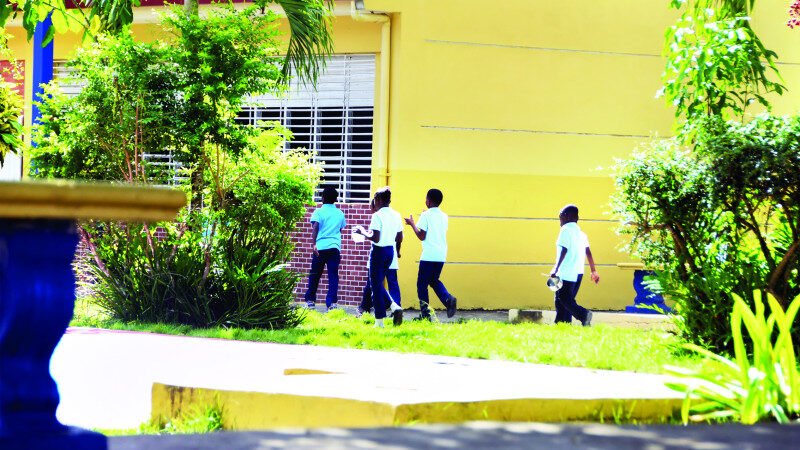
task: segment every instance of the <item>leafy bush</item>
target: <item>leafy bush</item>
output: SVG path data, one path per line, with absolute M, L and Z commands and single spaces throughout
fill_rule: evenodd
M 679 378 L 675 381 L 668 383 L 670 387 L 686 394 L 682 410 L 683 421 L 703 421 L 715 419 L 732 419 L 749 425 L 769 418 L 783 424 L 800 418 L 800 377 L 792 334 L 792 326 L 800 306 L 800 297 L 794 299 L 786 312 L 773 297 L 767 296 L 771 314 L 765 318 L 765 308 L 760 294 L 755 294 L 755 312 L 737 296 L 730 321 L 734 346 L 734 359 L 718 355 L 698 346 L 689 344 L 685 347 L 716 363 L 699 370 L 687 370 L 669 366 L 668 371 Z M 747 340 L 742 330 L 743 324 L 746 331 Z
M 715 117 L 694 121 L 688 129 L 697 142 L 692 152 L 677 139 L 656 141 L 615 166 L 617 191 L 613 207 L 624 223 L 621 232 L 631 237 L 628 249 L 648 266 L 659 270 L 652 286 L 675 299 L 681 333 L 692 342 L 719 350 L 732 350 L 732 339 L 728 319 L 734 304 L 732 295 L 737 295 L 753 305 L 753 291 L 770 292 L 784 308 L 789 300 L 800 293 L 800 201 L 795 186 L 800 185 L 800 119 L 763 115 L 746 124 L 727 122 Z
M 22 100 L 19 95 L 15 92 L 8 83 L 0 82 L 0 167 L 4 163 L 6 154 L 11 153 L 16 154 L 22 145 L 21 134 L 22 136 L 22 126 L 19 119 L 22 112 Z
M 98 282 L 94 290 L 97 303 L 114 318 L 129 321 L 176 323 L 202 327 L 213 326 L 248 328 L 281 328 L 297 326 L 302 319 L 302 311 L 293 309 L 293 293 L 298 276 L 285 267 L 293 247 L 288 233 L 305 212 L 305 204 L 312 196 L 318 173 L 303 154 L 282 152 L 278 147 L 245 151 L 241 160 L 228 162 L 207 172 L 210 177 L 219 179 L 219 184 L 210 183 L 209 206 L 199 211 L 185 212 L 177 224 L 161 223 L 161 230 L 137 224 L 96 223 L 84 230 L 93 258 L 89 263 Z
M 281 151 L 289 132 L 277 126 L 258 128 L 239 125 L 235 119 L 247 96 L 283 90 L 280 61 L 273 57 L 278 53 L 273 13 L 261 14 L 253 7 L 238 11 L 230 7 L 211 11 L 205 18 L 174 13 L 165 20 L 176 39 L 152 44 L 137 43 L 128 35 L 104 38 L 81 52 L 73 64 L 86 86 L 76 98 L 66 98 L 52 85 L 48 91 L 53 95 L 42 103 L 43 119 L 34 136 L 38 146 L 33 152 L 32 175 L 119 181 L 131 183 L 178 184 L 193 201 L 176 223 L 162 223 L 154 226 L 125 223 L 88 223 L 82 228 L 91 254 L 89 264 L 97 282 L 93 289 L 100 305 L 116 319 L 206 326 L 278 328 L 296 326 L 303 316 L 292 307 L 296 275 L 285 268 L 293 246 L 289 235 L 310 201 L 319 178 L 319 168 L 311 164 L 306 154 Z M 176 171 L 151 162 L 152 155 L 168 155 L 183 167 Z

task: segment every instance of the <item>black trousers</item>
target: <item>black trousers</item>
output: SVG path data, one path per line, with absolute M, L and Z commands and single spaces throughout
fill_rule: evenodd
M 577 281 L 564 281 L 562 286 L 555 294 L 555 302 L 556 314 L 555 323 L 571 323 L 573 316 L 583 323 L 587 317 L 587 310 L 581 306 L 577 304 L 576 297 L 582 281 L 583 275 L 578 275 Z

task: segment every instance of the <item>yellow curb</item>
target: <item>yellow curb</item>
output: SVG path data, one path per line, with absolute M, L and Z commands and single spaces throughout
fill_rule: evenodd
M 153 419 L 177 417 L 181 412 L 217 404 L 221 407 L 224 428 L 228 430 L 259 430 L 281 428 L 355 427 L 359 428 L 380 427 L 418 423 L 458 423 L 477 420 L 508 421 L 564 422 L 569 421 L 607 422 L 623 421 L 665 422 L 680 411 L 682 399 L 549 399 L 545 398 L 517 399 L 499 399 L 463 402 L 441 402 L 397 404 L 340 398 L 180 387 L 154 383 L 152 391 L 152 408 L 151 415 Z

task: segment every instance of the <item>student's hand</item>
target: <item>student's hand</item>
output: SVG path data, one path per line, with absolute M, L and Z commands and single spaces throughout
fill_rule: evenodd
M 592 271 L 591 273 L 591 277 L 592 281 L 596 284 L 598 284 L 600 280 L 599 274 L 595 271 Z
M 397 252 L 397 257 L 400 258 L 401 258 L 401 254 L 399 250 Z
M 361 234 L 366 237 L 371 237 L 373 234 L 371 230 L 368 231 L 361 226 L 360 225 L 355 228 L 355 231 Z
M 551 271 L 550 275 L 551 279 L 553 277 L 556 277 L 557 270 L 555 268 Z
M 406 224 L 412 226 L 412 228 L 415 224 L 414 220 L 413 215 L 411 215 L 407 218 L 405 218 L 405 220 Z
M 315 256 L 319 256 L 319 253 L 316 247 L 313 248 L 313 253 Z

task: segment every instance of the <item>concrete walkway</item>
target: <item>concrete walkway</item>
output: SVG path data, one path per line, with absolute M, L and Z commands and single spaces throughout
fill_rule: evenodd
M 70 328 L 57 348 L 50 366 L 63 398 L 57 414 L 62 423 L 91 428 L 119 429 L 132 428 L 149 419 L 153 407 L 160 413 L 174 412 L 176 408 L 222 400 L 227 424 L 237 429 L 261 429 L 277 427 L 343 427 L 388 426 L 406 423 L 488 420 L 516 421 L 611 420 L 615 416 L 644 419 L 659 418 L 676 410 L 680 396 L 663 386 L 662 376 L 497 361 L 307 346 L 257 343 L 78 328 Z
M 597 325 L 602 324 L 619 327 L 647 329 L 674 329 L 671 316 L 656 314 L 633 314 L 617 311 L 593 311 L 593 324 Z M 509 322 L 509 310 L 459 310 L 455 317 L 447 318 L 444 310 L 434 310 L 440 323 L 446 323 L 455 322 L 463 320 L 475 320 Z M 542 316 L 541 324 L 554 324 L 555 310 L 541 310 Z M 419 311 L 412 308 L 404 310 L 409 318 L 417 316 Z M 349 315 L 354 315 L 356 311 L 356 306 L 344 306 L 342 307 Z M 324 304 L 316 306 L 316 310 L 321 313 L 325 312 Z M 576 319 L 573 324 L 577 326 L 581 325 Z M 303 303 L 297 303 L 297 307 L 304 307 Z
M 249 432 L 183 436 L 143 436 L 110 438 L 108 450 L 196 450 L 341 449 L 399 450 L 414 449 L 481 449 L 504 450 L 539 449 L 544 450 L 576 450 L 581 449 L 604 450 L 767 450 L 796 449 L 800 440 L 800 425 L 769 425 L 747 426 L 737 425 L 671 426 L 647 426 L 643 427 L 603 425 L 522 424 L 484 423 L 469 423 L 461 426 L 424 426 L 382 429 L 349 429 L 289 430 L 278 432 Z

